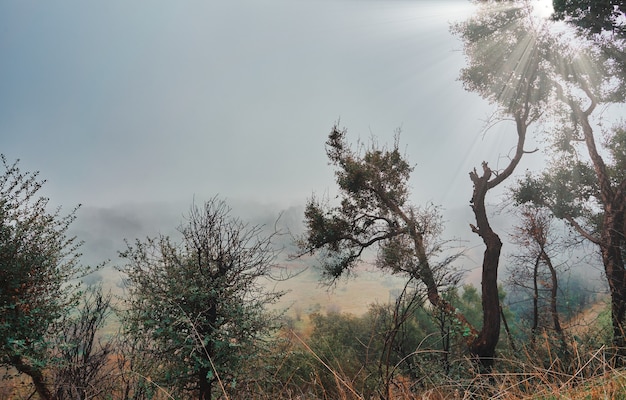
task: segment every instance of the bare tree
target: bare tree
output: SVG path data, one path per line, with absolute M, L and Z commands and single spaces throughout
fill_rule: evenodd
M 114 384 L 112 380 L 112 366 L 109 357 L 113 355 L 114 350 L 112 341 L 98 336 L 101 330 L 107 322 L 107 318 L 111 313 L 111 295 L 102 293 L 102 286 L 90 286 L 86 291 L 76 315 L 69 315 L 61 324 L 61 329 L 53 338 L 55 345 L 55 363 L 53 367 L 53 385 L 56 398 L 72 400 L 105 399 L 112 391 Z
M 542 312 L 541 307 L 542 299 L 546 297 L 543 293 L 547 292 L 548 313 L 550 322 L 546 328 L 551 328 L 560 340 L 563 347 L 566 343 L 565 333 L 561 324 L 558 308 L 559 284 L 559 270 L 567 264 L 555 265 L 553 256 L 564 252 L 564 247 L 553 232 L 552 223 L 553 215 L 546 209 L 530 206 L 521 206 L 520 211 L 520 224 L 514 227 L 513 232 L 510 236 L 513 243 L 519 246 L 517 252 L 511 257 L 515 265 L 510 271 L 509 281 L 513 285 L 532 289 L 532 305 L 531 344 L 534 348 L 536 335 L 539 331 Z

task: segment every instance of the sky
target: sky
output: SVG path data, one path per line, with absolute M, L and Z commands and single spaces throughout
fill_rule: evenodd
M 37 171 L 46 179 L 45 194 L 67 211 L 77 204 L 83 204 L 81 232 L 87 240 L 114 248 L 116 244 L 105 239 L 118 231 L 137 236 L 177 220 L 193 201 L 219 196 L 237 205 L 264 210 L 301 208 L 312 193 L 333 193 L 333 172 L 327 163 L 323 144 L 335 122 L 347 129 L 350 142 L 376 137 L 379 143 L 390 143 L 396 130 L 401 129 L 400 142 L 415 170 L 411 182 L 415 204 L 434 202 L 453 214 L 462 210 L 460 222 L 469 235 L 471 184 L 467 173 L 486 159 L 494 166 L 512 149 L 516 136 L 502 126 L 483 134 L 484 122 L 494 108 L 475 94 L 465 91 L 457 76 L 465 63 L 461 42 L 450 33 L 450 23 L 472 15 L 470 1 L 326 0 L 133 1 L 68 2 L 0 2 L 0 151 L 10 160 L 19 159 L 22 170 Z

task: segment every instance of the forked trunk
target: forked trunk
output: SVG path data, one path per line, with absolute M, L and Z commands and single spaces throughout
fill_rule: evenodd
M 499 237 L 490 226 L 487 216 L 485 205 L 486 194 L 490 187 L 489 182 L 492 172 L 487 165 L 483 162 L 483 173 L 480 177 L 475 170 L 470 175 L 474 185 L 474 191 L 471 203 L 477 222 L 476 226 L 472 225 L 472 230 L 481 237 L 486 247 L 484 254 L 482 269 L 482 280 L 481 285 L 482 293 L 483 325 L 478 335 L 470 345 L 470 351 L 478 360 L 483 369 L 490 369 L 493 364 L 496 346 L 499 340 L 500 328 L 500 307 L 497 280 L 499 262 L 502 243 Z

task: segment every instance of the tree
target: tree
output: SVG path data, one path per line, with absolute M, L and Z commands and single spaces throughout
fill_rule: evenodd
M 76 238 L 66 236 L 68 228 L 75 218 L 76 208 L 64 217 L 58 208 L 53 212 L 48 211 L 48 199 L 37 195 L 45 181 L 38 180 L 38 173 L 21 172 L 17 161 L 10 165 L 3 154 L 1 159 L 4 172 L 0 180 L 0 364 L 14 367 L 18 372 L 29 376 L 41 399 L 55 399 L 44 373 L 48 365 L 52 343 L 48 339 L 58 327 L 58 322 L 68 314 L 77 301 L 79 293 L 74 290 L 76 286 L 69 284 L 70 280 L 86 272 L 86 268 L 79 266 L 77 249 L 80 245 Z
M 590 242 L 597 246 L 602 260 L 611 295 L 614 345 L 622 349 L 626 343 L 624 339 L 624 321 L 626 309 L 626 280 L 624 266 L 625 231 L 624 222 L 626 195 L 626 177 L 623 173 L 623 169 L 617 173 L 622 167 L 612 168 L 608 166 L 598 169 L 598 175 L 587 162 L 573 161 L 569 158 L 560 160 L 553 164 L 553 168 L 539 175 L 528 175 L 519 182 L 516 191 L 516 198 L 519 203 L 531 202 L 549 208 L 556 217 L 567 221 L 574 231 Z M 601 182 L 601 177 L 608 178 L 608 182 Z M 612 150 L 623 151 L 618 146 Z M 604 194 L 600 187 L 605 186 Z
M 266 290 L 260 279 L 270 278 L 275 256 L 270 237 L 262 237 L 262 226 L 249 226 L 240 220 L 229 215 L 230 210 L 223 201 L 214 198 L 199 208 L 192 206 L 187 222 L 179 227 L 183 242 L 177 243 L 165 236 L 137 241 L 120 254 L 128 263 L 120 269 L 127 275 L 129 295 L 126 305 L 124 323 L 128 336 L 147 337 L 151 342 L 151 355 L 159 364 L 157 375 L 150 377 L 160 385 L 192 393 L 202 400 L 212 399 L 213 387 L 218 384 L 223 392 L 243 378 L 238 372 L 241 366 L 256 355 L 257 350 L 277 326 L 278 320 L 264 308 L 279 299 L 282 293 Z
M 550 94 L 554 90 L 547 66 L 544 61 L 548 36 L 543 26 L 533 19 L 531 10 L 527 6 L 506 1 L 502 2 L 481 2 L 477 13 L 471 18 L 454 26 L 453 30 L 463 40 L 468 66 L 461 71 L 461 78 L 466 89 L 477 93 L 497 107 L 489 126 L 505 120 L 512 120 L 517 138 L 513 153 L 505 167 L 499 170 L 492 169 L 487 162 L 483 161 L 481 171 L 474 170 L 469 174 L 474 187 L 470 203 L 477 222 L 471 225 L 472 231 L 481 237 L 485 245 L 482 267 L 481 289 L 483 316 L 482 328 L 477 338 L 471 345 L 471 351 L 480 359 L 483 366 L 491 367 L 500 335 L 500 306 L 498 294 L 498 272 L 502 243 L 500 236 L 491 228 L 486 207 L 487 194 L 512 175 L 526 151 L 524 147 L 530 126 L 539 120 L 549 105 Z
M 623 37 L 626 33 L 626 2 L 622 0 L 553 0 L 554 14 L 554 18 L 558 20 L 565 20 L 581 28 L 588 33 L 597 34 L 606 31 L 614 33 Z
M 571 43 L 556 42 L 549 57 L 553 66 L 553 80 L 556 88 L 555 99 L 554 129 L 551 133 L 552 159 L 548 168 L 541 174 L 529 174 L 518 183 L 515 198 L 518 203 L 530 202 L 550 209 L 556 217 L 567 221 L 575 232 L 597 246 L 603 263 L 611 295 L 614 344 L 617 348 L 626 349 L 626 272 L 624 264 L 626 195 L 626 126 L 622 120 L 613 121 L 603 115 L 603 111 L 623 104 L 626 100 L 624 80 L 626 69 L 623 58 L 625 42 L 619 40 L 603 43 L 580 38 L 574 49 Z
M 512 256 L 514 266 L 510 272 L 510 281 L 512 285 L 526 289 L 531 288 L 532 292 L 532 305 L 531 346 L 534 347 L 535 339 L 540 327 L 541 305 L 546 299 L 542 292 L 548 291 L 547 300 L 547 307 L 551 322 L 548 326 L 552 328 L 564 347 L 565 343 L 565 334 L 561 324 L 558 306 L 559 287 L 557 266 L 553 261 L 553 256 L 564 250 L 553 233 L 552 224 L 553 215 L 546 209 L 529 206 L 525 206 L 520 208 L 520 224 L 514 227 L 513 233 L 510 235 L 513 243 L 519 245 L 519 253 Z M 542 267 L 548 271 L 542 270 Z
M 395 274 L 402 274 L 423 284 L 427 299 L 433 306 L 454 317 L 474 335 L 476 330 L 456 308 L 442 297 L 441 288 L 454 281 L 450 263 L 458 257 L 458 253 L 448 254 L 437 261 L 437 257 L 443 254 L 445 242 L 439 239 L 442 229 L 441 218 L 436 208 L 432 206 L 421 208 L 410 203 L 408 180 L 413 169 L 400 152 L 397 138 L 392 148 L 379 147 L 374 142 L 366 149 L 362 148 L 357 152 L 351 149 L 346 140 L 346 130 L 334 126 L 326 143 L 326 152 L 331 164 L 336 167 L 336 181 L 340 191 L 340 204 L 334 206 L 313 196 L 308 202 L 305 209 L 306 232 L 299 240 L 300 255 L 318 253 L 321 257 L 321 267 L 325 278 L 332 282 L 353 270 L 363 258 L 368 248 L 377 250 L 376 263 L 379 268 Z

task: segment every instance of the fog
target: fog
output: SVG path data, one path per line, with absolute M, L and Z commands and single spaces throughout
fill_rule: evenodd
M 446 225 L 445 237 L 469 249 L 461 262 L 471 282 L 480 283 L 475 271 L 481 260 L 480 240 L 469 230 L 471 186 L 467 173 L 486 159 L 496 168 L 509 154 L 516 140 L 507 122 L 484 131 L 492 106 L 466 90 L 457 79 L 464 62 L 461 44 L 449 31 L 450 24 L 472 14 L 471 3 L 463 0 L 433 1 L 334 1 L 236 0 L 225 2 L 154 2 L 143 4 L 118 1 L 87 5 L 77 1 L 34 5 L 25 1 L 0 3 L 0 49 L 0 148 L 9 160 L 19 159 L 23 170 L 39 170 L 52 204 L 68 209 L 82 203 L 73 231 L 84 242 L 84 263 L 115 265 L 125 240 L 174 233 L 191 205 L 219 195 L 234 209 L 232 214 L 252 223 L 271 225 L 280 217 L 284 228 L 296 232 L 302 229 L 302 209 L 311 193 L 335 196 L 333 170 L 328 166 L 323 145 L 333 123 L 348 128 L 350 141 L 389 143 L 399 129 L 401 145 L 416 168 L 411 180 L 413 203 L 441 205 Z M 543 165 L 544 155 L 539 152 L 525 157 L 518 171 Z M 506 235 L 505 215 L 495 217 L 494 224 Z M 500 192 L 489 196 L 493 206 L 500 205 Z

